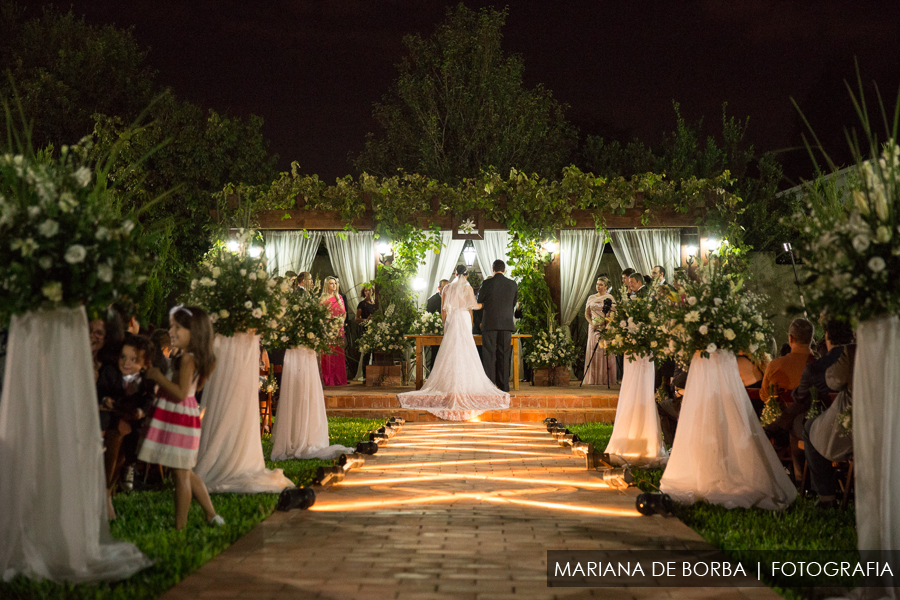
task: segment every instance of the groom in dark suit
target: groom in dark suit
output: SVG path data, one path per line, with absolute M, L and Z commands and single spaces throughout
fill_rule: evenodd
M 483 304 L 483 314 L 481 323 L 482 335 L 482 361 L 486 375 L 502 391 L 509 392 L 509 374 L 511 354 L 511 336 L 515 329 L 514 316 L 518 290 L 516 282 L 504 276 L 506 266 L 504 261 L 498 259 L 492 264 L 493 276 L 483 281 L 478 296 L 478 302 Z

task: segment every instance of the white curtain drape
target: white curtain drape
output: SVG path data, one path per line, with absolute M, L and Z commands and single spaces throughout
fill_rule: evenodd
M 451 231 L 440 231 L 442 248 L 439 254 L 429 250 L 426 254 L 425 259 L 417 271 L 416 278 L 422 279 L 425 283 L 425 288 L 418 293 L 419 306 L 423 306 L 428 297 L 435 293 L 441 279 L 452 279 L 453 272 L 464 246 L 465 240 L 453 240 Z
M 332 266 L 340 281 L 340 290 L 346 297 L 348 314 L 355 315 L 357 305 L 362 299 L 361 285 L 375 278 L 375 250 L 374 231 L 362 231 L 360 232 L 339 232 L 327 232 L 323 233 L 324 239 L 330 258 Z M 363 367 L 361 360 L 357 370 L 356 378 L 361 378 Z
M 594 230 L 562 230 L 560 244 L 561 312 L 563 325 L 569 325 L 579 312 L 588 296 L 594 292 L 594 282 L 600 266 L 605 239 Z
M 508 262 L 508 252 L 507 248 L 508 244 L 509 236 L 507 231 L 485 231 L 483 240 L 473 240 L 473 244 L 476 252 L 476 260 L 480 268 L 483 277 L 489 277 L 492 273 L 492 265 L 495 260 L 499 259 Z
M 284 276 L 287 271 L 293 271 L 297 273 L 310 270 L 322 237 L 322 232 L 316 231 L 265 231 L 264 235 L 265 239 L 265 251 L 269 273 L 278 276 Z
M 610 230 L 611 244 L 614 255 L 622 268 L 632 268 L 644 275 L 650 275 L 654 266 L 661 265 L 666 269 L 666 279 L 671 283 L 674 270 L 680 263 L 681 232 L 678 228 L 658 229 Z
M 33 312 L 11 318 L 0 412 L 0 574 L 6 580 L 16 575 L 77 583 L 124 579 L 153 563 L 132 544 L 113 540 L 108 528 L 102 441 L 90 349 L 86 311 L 83 307 Z

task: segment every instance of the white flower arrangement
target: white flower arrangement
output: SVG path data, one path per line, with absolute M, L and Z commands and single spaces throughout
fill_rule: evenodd
M 696 278 L 678 277 L 682 287 L 681 292 L 660 290 L 658 298 L 658 311 L 667 325 L 661 328 L 666 338 L 664 354 L 673 358 L 683 365 L 688 365 L 697 352 L 705 359 L 718 350 L 726 350 L 738 355 L 739 351 L 755 359 L 761 358 L 766 349 L 773 330 L 771 322 L 764 318 L 760 308 L 765 298 L 742 290 L 742 278 L 725 272 L 714 258 L 709 265 L 698 268 Z
M 274 279 L 267 277 L 262 258 L 254 258 L 246 254 L 233 253 L 224 247 L 216 247 L 205 259 L 191 283 L 187 303 L 198 305 L 207 311 L 217 333 L 230 337 L 238 333 L 254 330 L 264 337 L 272 327 L 273 319 L 276 324 L 285 316 L 285 309 L 278 299 L 290 290 L 290 284 L 283 286 Z
M 395 354 L 411 348 L 413 344 L 412 340 L 404 336 L 407 328 L 403 323 L 393 304 L 391 304 L 381 314 L 377 313 L 371 317 L 365 332 L 358 340 L 358 347 L 361 353 L 380 352 Z
M 655 359 L 667 344 L 667 340 L 660 330 L 656 308 L 656 299 L 652 297 L 643 298 L 639 297 L 629 298 L 624 288 L 616 302 L 616 310 L 608 315 L 605 319 L 597 318 L 594 324 L 603 325 L 600 335 L 609 353 L 635 357 L 646 357 Z
M 848 177 L 849 196 L 840 196 L 833 186 L 812 182 L 805 187 L 809 198 L 808 214 L 796 214 L 795 219 L 805 238 L 801 251 L 809 277 L 810 301 L 815 310 L 823 310 L 830 316 L 860 321 L 884 315 L 900 315 L 900 205 L 900 149 L 894 139 L 889 139 L 883 146 L 879 155 L 876 148 L 872 149 L 869 160 L 859 160 L 857 175 Z
M 530 351 L 524 359 L 534 368 L 570 367 L 576 360 L 578 353 L 575 344 L 571 338 L 567 329 L 563 327 L 558 327 L 551 331 L 544 330 L 537 333 L 529 344 Z
M 331 345 L 336 343 L 343 330 L 343 316 L 332 317 L 329 307 L 319 304 L 320 284 L 316 283 L 310 293 L 300 294 L 291 292 L 292 286 L 288 280 L 283 280 L 278 289 L 282 294 L 277 304 L 284 313 L 280 319 L 271 319 L 266 334 L 263 338 L 263 345 L 268 348 L 296 348 L 302 346 L 321 354 L 331 353 Z M 286 300 L 285 305 L 280 304 L 281 299 Z
M 94 172 L 83 160 L 90 150 L 89 142 L 84 145 L 62 146 L 58 158 L 30 152 L 0 155 L 0 325 L 12 316 L 41 308 L 48 309 L 85 305 L 91 314 L 123 296 L 134 297 L 153 263 L 146 240 L 135 229 L 135 217 L 122 217 L 106 189 L 104 172 L 98 173 L 101 183 L 94 184 Z
M 409 334 L 414 335 L 443 335 L 444 330 L 443 321 L 439 312 L 432 313 L 425 311 L 420 311 L 411 324 L 409 330 Z

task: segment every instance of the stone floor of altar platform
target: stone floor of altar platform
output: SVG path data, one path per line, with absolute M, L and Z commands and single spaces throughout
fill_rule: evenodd
M 566 386 L 538 387 L 522 382 L 519 390 L 510 390 L 510 409 L 491 411 L 482 414 L 479 419 L 483 421 L 502 422 L 536 422 L 548 417 L 554 417 L 565 423 L 601 422 L 612 423 L 615 418 L 619 387 L 592 386 L 579 387 L 579 381 Z M 397 397 L 399 393 L 413 390 L 415 386 L 379 387 L 367 387 L 355 381 L 345 386 L 325 388 L 326 409 L 329 416 L 339 416 L 373 418 L 397 416 L 412 422 L 435 421 L 440 419 L 424 411 L 403 409 Z

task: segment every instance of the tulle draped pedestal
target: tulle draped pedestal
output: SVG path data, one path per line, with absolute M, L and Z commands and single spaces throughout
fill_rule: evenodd
M 719 350 L 706 359 L 696 355 L 691 363 L 671 455 L 660 484 L 660 489 L 681 503 L 688 504 L 703 500 L 729 508 L 754 506 L 769 509 L 783 509 L 796 498 L 797 492 L 764 432 L 741 381 L 736 359 L 733 353 Z
M 210 492 L 259 493 L 264 492 L 278 492 L 294 485 L 280 469 L 270 470 L 265 468 L 260 435 L 259 394 L 259 336 L 248 333 L 239 333 L 232 337 L 216 335 L 214 347 L 217 363 L 203 393 L 201 409 L 205 405 L 198 457 L 194 472 L 203 480 Z
M 133 544 L 113 540 L 109 534 L 102 441 L 85 308 L 30 312 L 11 319 L 0 411 L 0 574 L 7 580 L 17 575 L 76 583 L 123 579 L 152 564 Z
M 853 433 L 857 528 L 859 549 L 877 551 L 900 550 L 900 513 L 898 509 L 900 493 L 900 319 L 894 315 L 862 322 L 857 329 L 857 350 L 854 371 L 854 393 L 852 423 Z M 886 589 L 881 597 L 890 598 L 900 597 L 900 573 L 884 581 Z
M 323 459 L 332 459 L 343 453 L 353 452 L 353 449 L 340 445 L 329 445 L 329 431 L 322 385 L 319 377 L 316 354 L 313 350 L 303 347 L 289 349 L 285 352 L 281 391 L 272 439 L 273 445 L 271 460 L 302 459 L 316 458 Z
M 668 457 L 660 425 L 654 393 L 654 363 L 649 358 L 625 356 L 622 383 L 619 395 L 613 432 L 605 451 L 613 464 L 657 467 L 665 464 Z
M 498 389 L 485 374 L 480 355 L 471 332 L 472 323 L 468 308 L 475 304 L 474 294 L 466 280 L 457 280 L 444 288 L 444 308 L 447 312 L 442 342 L 432 371 L 421 390 L 399 394 L 398 398 L 403 409 L 424 410 L 442 419 L 459 421 L 473 419 L 485 411 L 509 408 L 510 395 Z

